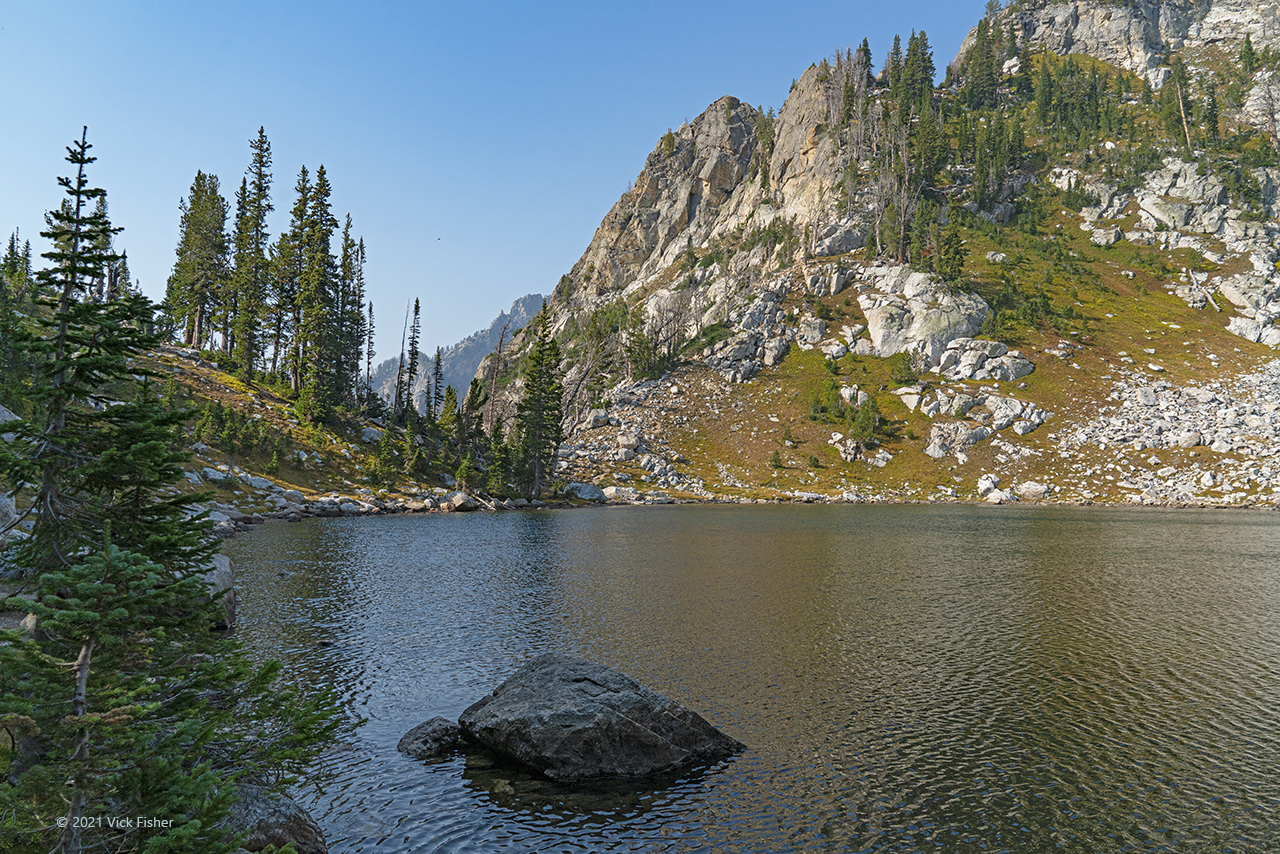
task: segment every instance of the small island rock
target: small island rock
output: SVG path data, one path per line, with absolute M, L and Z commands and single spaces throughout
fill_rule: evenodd
M 613 669 L 554 652 L 528 661 L 490 695 L 465 710 L 458 721 L 465 739 L 522 762 L 554 780 L 568 781 L 653 775 L 726 758 L 744 747 L 696 714 Z
M 444 756 L 457 747 L 461 737 L 461 732 L 458 725 L 442 717 L 437 716 L 412 728 L 402 737 L 397 746 L 398 750 L 415 759 L 428 759 Z

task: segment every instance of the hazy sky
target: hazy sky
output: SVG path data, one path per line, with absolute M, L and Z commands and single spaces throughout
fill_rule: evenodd
M 273 238 L 286 225 L 298 168 L 325 165 L 333 188 L 332 205 L 340 222 L 348 212 L 368 248 L 367 278 L 378 324 L 378 359 L 397 351 L 406 301 L 423 299 L 423 346 L 447 345 L 476 330 L 525 292 L 548 293 L 586 247 L 604 214 L 637 174 L 659 137 L 727 93 L 759 106 L 781 107 L 792 81 L 812 63 L 868 37 L 878 71 L 896 32 L 927 31 L 940 70 L 952 59 L 965 32 L 982 14 L 983 2 L 627 2 L 558 3 L 464 2 L 129 2 L 125 0 L 8 0 L 0 5 L 0 90 L 5 118 L 0 133 L 0 230 L 5 238 L 16 228 L 44 252 L 42 213 L 60 203 L 56 176 L 69 174 L 64 149 L 86 124 L 97 157 L 89 177 L 107 190 L 113 223 L 126 229 L 118 240 L 146 294 L 161 299 L 178 237 L 178 204 L 198 170 L 217 174 L 230 202 L 249 161 L 248 139 L 263 125 L 273 146 Z

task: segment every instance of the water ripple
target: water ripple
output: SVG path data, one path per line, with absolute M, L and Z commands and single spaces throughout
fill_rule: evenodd
M 226 545 L 240 573 L 242 636 L 255 655 L 282 658 L 290 674 L 310 685 L 333 685 L 351 715 L 367 721 L 352 744 L 325 757 L 337 773 L 323 794 L 299 793 L 324 826 L 334 852 L 921 852 L 1273 852 L 1280 849 L 1280 585 L 1280 525 L 1272 515 L 1035 508 L 751 507 L 681 507 L 556 514 L 320 520 L 268 527 Z M 751 747 L 736 759 L 663 785 L 561 786 L 474 755 L 433 763 L 410 760 L 393 749 L 403 731 L 435 714 L 453 717 L 531 656 L 553 649 L 583 655 L 619 668 L 694 709 Z

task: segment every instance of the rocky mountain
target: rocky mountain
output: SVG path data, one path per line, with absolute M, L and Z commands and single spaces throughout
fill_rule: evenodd
M 528 294 L 515 300 L 507 311 L 501 311 L 489 326 L 470 335 L 458 342 L 442 349 L 441 354 L 442 372 L 445 383 L 452 386 L 460 397 L 464 396 L 482 360 L 495 350 L 504 334 L 507 342 L 535 316 L 541 308 L 544 298 L 541 294 Z M 380 362 L 373 371 L 372 386 L 386 400 L 393 399 L 397 372 L 400 360 L 398 355 Z M 433 350 L 419 354 L 420 366 L 419 375 L 412 387 L 413 399 L 421 405 L 430 379 L 433 374 L 435 354 Z
M 661 138 L 546 304 L 564 359 L 565 436 L 555 468 L 566 494 L 634 503 L 680 500 L 1028 500 L 1220 505 L 1280 505 L 1280 365 L 1279 140 L 1255 104 L 1279 66 L 1272 7 L 1225 3 L 1078 3 L 1069 8 L 1023 0 L 998 18 L 1018 32 L 1017 62 L 994 50 L 986 89 L 965 54 L 944 88 L 911 79 L 913 43 L 902 66 L 872 77 L 863 57 L 848 52 L 805 69 L 777 113 L 726 96 Z M 361 480 L 386 425 L 355 424 L 312 448 L 279 455 L 290 475 L 332 492 Z M 484 330 L 445 351 L 446 380 L 462 391 L 503 329 L 525 326 L 543 301 L 530 295 Z M 505 348 L 499 390 L 485 423 L 509 424 L 522 391 L 519 366 L 531 336 L 518 331 Z M 463 449 L 440 444 L 409 494 L 421 498 L 424 481 L 450 483 Z M 281 402 L 272 417 L 299 442 L 311 440 Z M 485 438 L 467 456 L 487 476 L 495 462 Z M 1245 32 L 1259 49 L 1248 71 L 1238 61 Z M 1189 68 L 1181 93 L 1162 83 L 1170 68 Z M 379 366 L 379 384 L 389 396 L 397 360 Z M 316 512 L 358 512 L 353 501 Z M 1117 72 L 1144 74 L 1154 91 Z M 207 431 L 221 442 L 231 428 Z
M 1057 54 L 1086 54 L 1143 77 L 1157 90 L 1169 76 L 1167 57 L 1170 51 L 1194 50 L 1216 46 L 1234 46 L 1248 34 L 1256 48 L 1280 45 L 1280 4 L 1274 0 L 1089 0 L 1082 2 L 1055 2 L 1051 0 L 1019 0 L 997 14 L 995 21 L 1005 30 L 1012 25 L 1020 43 L 1035 48 L 1045 48 Z M 967 35 L 957 57 L 957 63 L 971 51 L 976 35 L 976 28 Z
M 979 123 L 1016 123 L 1053 158 L 1029 157 L 977 191 L 978 163 L 965 158 L 965 70 L 932 98 L 953 145 L 937 178 L 912 184 L 918 139 L 886 118 L 905 109 L 887 71 L 873 84 L 851 53 L 817 63 L 799 76 L 777 116 L 727 96 L 660 140 L 548 303 L 566 358 L 568 444 L 561 465 L 566 477 L 628 490 L 641 485 L 704 496 L 771 487 L 797 496 L 825 481 L 821 494 L 865 497 L 917 494 L 920 483 L 983 483 L 978 495 L 1119 499 L 1118 483 L 1140 488 L 1129 500 L 1193 500 L 1208 484 L 1240 486 L 1238 478 L 1196 462 L 1191 480 L 1150 473 L 1073 482 L 1115 463 L 1109 444 L 1260 455 L 1280 422 L 1259 389 L 1271 388 L 1268 348 L 1280 344 L 1275 212 L 1280 178 L 1263 121 L 1249 108 L 1272 71 L 1240 76 L 1231 66 L 1246 32 L 1259 50 L 1280 43 L 1280 5 L 1236 0 L 1054 3 L 1024 0 L 998 14 L 1002 32 L 1014 26 L 1021 61 L 1036 65 L 1043 48 L 1058 56 L 1081 52 L 1147 79 L 1157 91 L 1168 77 L 1170 51 L 1184 58 L 1198 82 L 1188 97 L 1204 98 L 1203 80 L 1241 79 L 1248 97 L 1221 97 L 1223 133 L 1250 123 L 1262 129 L 1248 155 L 1177 151 L 1179 139 L 1159 138 L 1156 106 L 1128 94 L 1115 104 L 1125 135 L 1094 129 L 1088 139 L 1054 143 L 1035 127 L 1034 92 L 1020 89 L 1007 67 L 996 104 L 983 106 Z M 939 231 L 960 218 L 968 259 L 958 279 L 931 271 L 942 248 L 938 230 L 919 237 L 924 263 L 902 261 L 891 230 L 901 211 L 934 210 Z M 646 340 L 652 350 L 681 349 L 660 381 L 645 378 L 629 348 Z M 894 426 L 883 442 L 857 436 L 853 415 L 869 402 Z M 1006 318 L 1032 316 L 1031 300 L 1060 319 L 1029 322 L 1015 335 L 1000 332 Z M 612 356 L 587 332 L 598 319 L 614 331 Z M 1040 485 L 1022 491 L 1008 477 Z

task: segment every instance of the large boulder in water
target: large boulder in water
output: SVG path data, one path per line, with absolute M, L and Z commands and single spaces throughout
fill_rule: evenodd
M 742 744 L 717 730 L 694 712 L 646 688 L 614 669 L 554 652 L 528 661 L 490 695 L 464 710 L 458 722 L 466 739 L 524 763 L 556 781 L 570 781 L 617 777 L 639 777 L 676 770 L 689 765 L 718 761 L 743 748 Z

